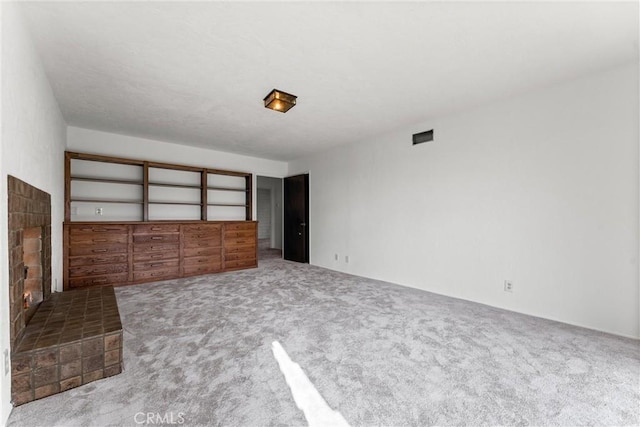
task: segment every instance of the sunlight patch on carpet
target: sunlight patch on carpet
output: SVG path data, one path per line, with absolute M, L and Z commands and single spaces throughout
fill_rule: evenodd
M 339 427 L 348 427 L 349 425 L 341 413 L 330 408 L 326 402 L 297 363 L 293 362 L 278 341 L 272 342 L 272 349 L 274 356 L 278 363 L 280 368 L 291 391 L 298 408 L 302 410 L 310 427 L 332 426 Z

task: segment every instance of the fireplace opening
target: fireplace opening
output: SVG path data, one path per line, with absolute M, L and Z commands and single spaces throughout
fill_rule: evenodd
M 31 227 L 23 230 L 23 249 L 24 283 L 23 303 L 25 326 L 35 313 L 37 308 L 44 299 L 43 260 L 42 241 L 43 227 Z

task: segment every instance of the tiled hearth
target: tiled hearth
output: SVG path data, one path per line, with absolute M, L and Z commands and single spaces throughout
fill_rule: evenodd
M 57 393 L 106 377 L 118 374 L 122 371 L 122 329 L 114 289 L 110 286 L 96 288 L 84 289 L 55 293 L 42 303 L 25 329 L 22 337 L 12 357 L 12 398 L 14 406 Z

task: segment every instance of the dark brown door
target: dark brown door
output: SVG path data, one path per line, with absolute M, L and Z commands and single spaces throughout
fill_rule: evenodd
M 309 177 L 307 174 L 284 178 L 284 259 L 304 263 L 309 263 L 309 216 L 308 211 L 309 199 L 308 195 L 309 181 Z

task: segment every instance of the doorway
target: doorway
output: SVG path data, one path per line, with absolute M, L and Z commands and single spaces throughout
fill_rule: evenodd
M 304 174 L 285 178 L 284 181 L 284 259 L 309 264 L 309 174 Z
M 272 258 L 282 258 L 282 231 L 283 227 L 282 223 L 283 189 L 283 180 L 280 178 L 276 178 L 261 176 L 257 176 L 257 209 L 258 231 L 258 259 L 261 260 Z

